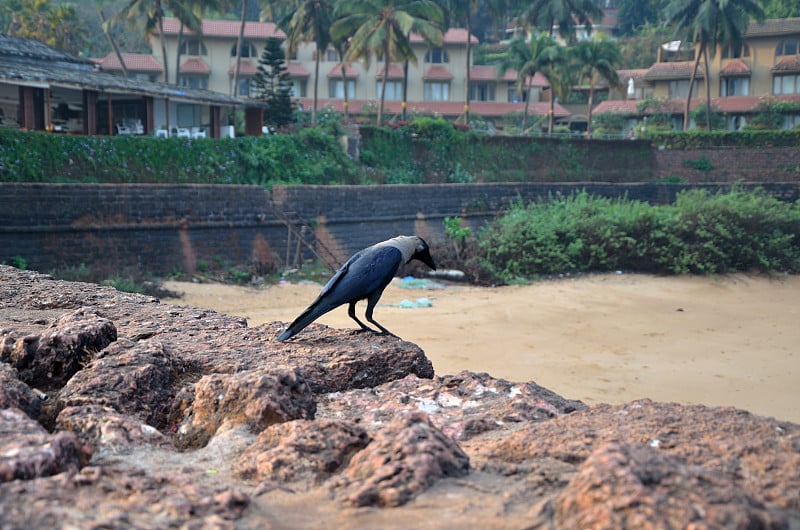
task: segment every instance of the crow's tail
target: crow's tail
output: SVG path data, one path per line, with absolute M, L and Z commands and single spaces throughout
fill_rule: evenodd
M 309 307 L 290 324 L 288 328 L 277 337 L 277 341 L 285 341 L 297 334 L 318 318 L 332 309 L 332 307 L 328 307 L 324 305 L 313 305 Z

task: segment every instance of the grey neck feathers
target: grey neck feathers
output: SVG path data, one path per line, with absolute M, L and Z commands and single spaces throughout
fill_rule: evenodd
M 398 236 L 377 244 L 376 243 L 375 247 L 392 246 L 400 250 L 403 257 L 403 262 L 406 263 L 410 260 L 416 251 L 417 246 L 419 243 L 419 238 L 415 236 Z

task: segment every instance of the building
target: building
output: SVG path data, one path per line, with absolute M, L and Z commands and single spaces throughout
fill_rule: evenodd
M 464 114 L 466 95 L 466 66 L 467 30 L 455 28 L 447 31 L 440 47 L 429 47 L 420 36 L 412 35 L 411 42 L 418 62 L 408 64 L 408 112 L 456 119 Z M 240 25 L 239 21 L 203 20 L 199 36 L 182 29 L 177 19 L 164 20 L 163 37 L 168 59 L 176 58 L 180 33 L 179 84 L 232 94 L 237 52 L 236 46 Z M 384 62 L 372 61 L 367 65 L 360 62 L 344 65 L 335 49 L 331 47 L 320 54 L 318 94 L 318 107 L 344 111 L 344 98 L 346 89 L 350 114 L 371 116 L 376 113 L 383 83 Z M 498 120 L 509 114 L 524 112 L 526 95 L 517 93 L 516 72 L 510 71 L 501 74 L 494 66 L 470 66 L 470 112 L 491 121 Z M 246 22 L 239 72 L 238 96 L 254 95 L 252 80 L 257 72 L 258 59 L 269 36 L 285 40 L 285 35 L 274 23 Z M 287 64 L 299 108 L 308 111 L 313 104 L 314 76 L 317 50 L 314 44 L 304 44 Z M 401 102 L 404 64 L 392 63 L 386 81 L 385 105 L 388 115 L 399 115 L 402 111 Z M 532 80 L 531 101 L 528 112 L 533 115 L 547 116 L 549 109 L 549 82 L 539 74 Z M 154 59 L 161 61 L 161 34 L 156 32 L 151 41 Z M 553 114 L 558 118 L 565 118 L 570 113 L 556 103 Z M 477 38 L 469 36 L 473 44 L 477 44 Z
M 712 99 L 711 110 L 722 114 L 727 129 L 739 130 L 750 122 L 772 102 L 786 102 L 795 104 L 796 109 L 784 112 L 781 127 L 787 129 L 800 125 L 800 17 L 750 22 L 745 34 L 745 42 L 741 49 L 717 47 L 716 52 L 709 60 L 709 79 L 706 81 L 702 60 L 698 69 L 690 108 L 695 109 L 699 103 L 705 105 L 705 83 L 709 83 Z M 620 74 L 620 80 L 633 79 L 634 94 L 601 102 L 594 111 L 595 115 L 606 112 L 629 116 L 629 127 L 644 123 L 647 116 L 667 116 L 672 129 L 683 129 L 683 116 L 690 78 L 694 64 L 694 48 L 681 48 L 680 42 L 665 44 L 659 54 L 659 60 L 642 75 L 638 72 L 627 71 Z M 647 105 L 641 104 L 643 99 L 649 99 Z
M 169 135 L 172 129 L 178 135 L 218 137 L 222 130 L 222 109 L 235 106 L 250 106 L 253 123 L 251 130 L 260 133 L 260 108 L 256 104 L 223 94 L 206 90 L 181 88 L 135 77 L 127 78 L 101 71 L 96 62 L 70 55 L 34 40 L 0 35 L 0 125 L 5 128 L 47 131 L 58 133 L 98 135 L 135 134 Z

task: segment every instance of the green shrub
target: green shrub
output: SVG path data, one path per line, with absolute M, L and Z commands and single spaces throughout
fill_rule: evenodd
M 642 272 L 667 273 L 722 273 L 735 271 L 800 272 L 800 203 L 789 204 L 762 193 L 747 193 L 735 191 L 713 195 L 703 190 L 682 192 L 674 205 L 652 206 L 640 201 L 594 197 L 583 192 L 564 197 L 556 196 L 543 201 L 513 205 L 507 213 L 481 232 L 478 238 L 478 248 L 484 266 L 501 281 L 512 282 L 549 274 L 627 269 Z

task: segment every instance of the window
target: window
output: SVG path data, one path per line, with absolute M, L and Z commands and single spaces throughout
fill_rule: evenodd
M 291 97 L 306 97 L 307 93 L 307 79 L 293 79 L 292 82 L 292 86 Z
M 798 53 L 798 49 L 800 49 L 797 38 L 788 38 L 779 43 L 776 49 L 775 56 L 787 55 L 794 55 Z
M 249 42 L 246 39 L 243 43 L 242 50 L 243 52 L 241 56 L 243 58 L 258 57 L 257 51 L 254 45 Z M 230 53 L 231 57 L 237 57 L 237 44 L 234 44 L 231 48 Z
M 339 60 L 339 56 L 338 52 L 334 49 L 332 48 L 328 48 L 325 55 L 325 61 L 332 62 L 338 62 Z
M 469 96 L 472 101 L 495 101 L 495 83 L 484 83 L 472 82 L 470 86 Z
M 508 82 L 508 101 L 513 103 L 517 103 L 526 101 L 528 96 L 528 91 L 526 87 L 523 87 L 521 93 L 518 89 L 516 82 Z
M 749 84 L 750 78 L 743 78 L 739 77 L 727 78 L 724 77 L 720 79 L 720 97 L 739 96 L 749 96 Z
M 434 63 L 438 64 L 445 63 L 449 63 L 449 57 L 447 53 L 443 48 L 439 47 L 434 47 L 427 52 L 425 56 L 425 63 Z
M 669 83 L 669 93 L 668 97 L 671 99 L 687 98 L 688 93 L 689 79 L 684 80 L 671 80 Z M 698 83 L 696 79 L 692 93 L 692 97 L 696 97 L 698 87 Z
M 208 87 L 208 76 L 204 75 L 180 75 L 180 85 L 186 87 L 192 88 L 207 89 Z
M 240 77 L 238 80 L 238 86 L 236 92 L 236 96 L 250 96 L 255 97 L 256 93 L 256 88 L 254 79 L 249 77 Z M 233 83 L 233 79 L 231 79 L 231 83 Z
M 402 82 L 399 80 L 389 80 L 386 85 L 385 100 L 402 100 Z M 376 84 L 376 93 L 377 97 L 380 97 L 382 88 L 382 81 L 378 80 Z
M 329 79 L 329 98 L 344 99 L 344 81 L 341 79 Z M 355 80 L 351 79 L 347 79 L 347 89 L 348 99 L 353 99 L 355 92 Z
M 203 122 L 203 114 L 200 106 L 191 104 L 177 104 L 177 127 L 191 127 L 199 125 Z
M 183 55 L 188 55 L 203 56 L 207 55 L 207 50 L 205 46 L 201 40 L 196 38 L 186 38 L 181 42 L 180 53 Z
M 731 46 L 728 46 L 722 50 L 722 59 L 734 58 L 749 57 L 750 55 L 749 48 L 747 44 L 743 44 L 740 48 L 736 49 Z
M 776 75 L 773 79 L 773 95 L 788 94 L 800 94 L 800 74 L 790 74 L 786 75 Z
M 429 82 L 425 82 L 424 87 L 424 92 L 423 96 L 425 101 L 449 101 L 449 82 L 431 81 Z

